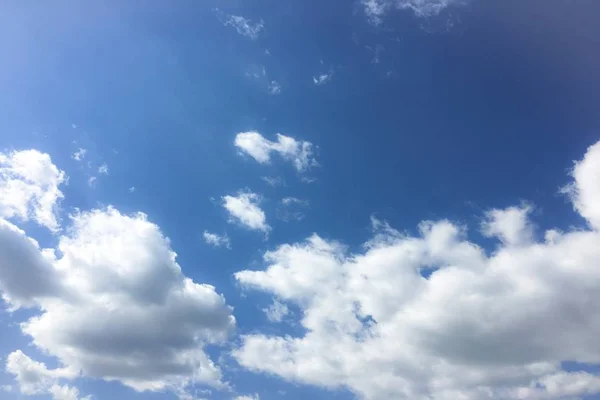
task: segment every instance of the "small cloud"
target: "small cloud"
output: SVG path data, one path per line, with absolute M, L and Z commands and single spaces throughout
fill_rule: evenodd
M 266 223 L 266 214 L 259 206 L 261 199 L 260 195 L 250 192 L 241 192 L 236 196 L 227 195 L 222 197 L 222 205 L 228 212 L 230 216 L 230 222 L 237 222 L 246 227 L 252 230 L 256 230 L 264 232 L 266 235 L 272 228 Z
M 105 163 L 98 168 L 98 173 L 103 175 L 107 175 L 109 174 L 108 165 Z
M 83 148 L 79 148 L 77 151 L 72 154 L 71 158 L 77 161 L 81 161 L 84 159 L 87 152 L 87 150 Z
M 236 400 L 260 400 L 258 394 L 253 394 L 255 395 L 245 395 L 237 396 L 233 399 Z
M 286 197 L 282 199 L 281 199 L 280 203 L 283 205 L 288 206 L 293 205 L 308 206 L 309 202 L 306 200 L 302 200 L 295 197 Z
M 229 26 L 234 27 L 239 34 L 249 38 L 255 41 L 264 27 L 264 23 L 262 19 L 256 23 L 252 23 L 251 20 L 245 18 L 241 16 L 229 15 L 222 13 L 217 9 L 218 16 L 221 19 L 224 26 Z
M 135 192 L 136 188 L 133 186 L 128 189 L 129 193 L 131 193 Z
M 334 72 L 332 68 L 328 73 L 324 73 L 313 77 L 313 83 L 318 86 L 323 85 L 327 83 L 332 79 Z
M 265 55 L 270 56 L 271 54 L 270 50 L 269 49 L 265 49 L 264 52 Z
M 277 134 L 277 142 L 271 141 L 265 138 L 259 133 L 254 130 L 249 132 L 241 132 L 236 135 L 235 144 L 242 152 L 247 154 L 262 164 L 268 164 L 272 153 L 278 153 L 285 161 L 291 161 L 298 172 L 303 172 L 310 168 L 319 165 L 313 155 L 313 144 L 307 141 L 300 141 L 288 136 Z
M 95 187 L 95 186 L 97 179 L 95 176 L 90 176 L 88 179 L 88 186 L 91 187 Z
M 13 391 L 13 387 L 10 385 L 4 385 L 0 386 L 0 391 L 4 392 L 9 393 Z
M 226 247 L 227 249 L 231 249 L 231 245 L 229 237 L 225 234 L 226 235 L 220 235 L 213 233 L 211 233 L 205 230 L 203 233 L 203 238 L 206 243 L 215 247 Z
M 289 310 L 286 304 L 280 302 L 274 299 L 274 302 L 262 311 L 266 314 L 268 320 L 272 322 L 281 322 L 285 316 L 289 315 Z
M 310 184 L 316 182 L 317 179 L 313 177 L 301 176 L 303 177 L 300 177 L 301 182 L 304 183 Z
M 71 124 L 72 128 L 75 129 L 77 128 L 77 125 L 75 124 Z
M 272 177 L 264 176 L 260 178 L 262 180 L 270 186 L 274 187 L 278 186 L 282 186 L 285 184 L 281 177 Z
M 273 80 L 269 83 L 268 88 L 269 92 L 272 94 L 277 94 L 281 93 L 281 86 L 277 81 Z

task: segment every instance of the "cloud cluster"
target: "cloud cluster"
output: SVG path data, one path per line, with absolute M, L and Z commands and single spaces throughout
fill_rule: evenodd
M 600 392 L 600 377 L 590 372 L 570 372 L 561 368 L 564 361 L 600 365 L 600 342 L 596 339 L 600 328 L 600 221 L 598 212 L 600 201 L 600 142 L 589 149 L 584 158 L 575 165 L 572 184 L 567 188 L 575 208 L 589 222 L 590 230 L 547 231 L 541 241 L 536 239 L 529 219 L 531 207 L 527 205 L 488 212 L 481 228 L 484 234 L 498 239 L 496 250 L 490 253 L 467 239 L 466 227 L 445 220 L 421 222 L 417 236 L 397 232 L 384 222 L 374 220 L 375 236 L 366 243 L 362 251 L 351 253 L 342 244 L 313 235 L 304 242 L 284 245 L 264 254 L 265 270 L 247 270 L 236 273 L 235 278 L 244 287 L 272 294 L 277 301 L 294 304 L 302 310 L 300 322 L 306 333 L 296 336 L 270 336 L 259 333 L 246 334 L 232 354 L 242 366 L 254 371 L 273 374 L 287 380 L 330 388 L 347 388 L 363 399 L 431 399 L 442 400 L 573 399 Z
M 25 221 L 31 219 L 53 231 L 57 231 L 59 227 L 57 212 L 57 203 L 63 198 L 63 194 L 59 189 L 59 185 L 65 181 L 66 175 L 53 164 L 49 155 L 35 150 L 27 150 L 23 151 L 14 151 L 8 154 L 0 153 L 0 218 L 15 218 Z
M 56 399 L 77 399 L 77 389 L 57 384 L 59 379 L 73 379 L 80 375 L 95 378 L 118 381 L 139 391 L 171 390 L 180 391 L 190 384 L 199 383 L 222 387 L 221 372 L 203 350 L 204 345 L 221 343 L 227 339 L 235 326 L 232 310 L 212 286 L 196 283 L 184 276 L 168 239 L 143 213 L 124 215 L 110 206 L 105 209 L 74 213 L 70 218 L 70 224 L 66 234 L 59 236 L 56 249 L 42 249 L 37 242 L 7 220 L 0 218 L 0 292 L 9 309 L 33 308 L 33 315 L 19 325 L 22 331 L 39 350 L 58 359 L 61 367 L 51 371 L 18 351 L 13 352 L 7 361 L 7 370 L 14 374 L 24 394 L 49 393 Z M 30 151 L 3 158 L 3 190 L 18 188 L 26 194 L 8 190 L 28 206 L 19 216 L 23 219 L 40 207 L 54 217 L 55 202 L 62 196 L 56 185 L 64 179 L 64 174 L 56 169 L 46 154 Z M 9 208 L 3 202 L 3 216 L 15 215 Z M 45 217 L 42 222 L 56 221 Z M 48 191 L 54 195 L 44 197 Z
M 262 135 L 254 130 L 249 132 L 242 132 L 237 134 L 234 142 L 241 152 L 247 154 L 262 164 L 268 164 L 271 159 L 271 154 L 276 153 L 280 155 L 283 159 L 292 163 L 298 172 L 302 172 L 318 164 L 313 155 L 313 144 L 307 141 L 299 141 L 291 137 L 280 134 L 277 134 L 277 141 L 271 141 L 262 136 Z
M 266 215 L 259 205 L 261 199 L 258 194 L 250 192 L 240 192 L 237 196 L 227 195 L 222 197 L 223 206 L 228 212 L 230 216 L 230 222 L 236 222 L 252 230 L 258 230 L 266 233 L 270 231 L 271 227 L 266 223 Z

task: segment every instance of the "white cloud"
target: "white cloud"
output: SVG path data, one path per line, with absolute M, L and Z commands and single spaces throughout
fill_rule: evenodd
M 52 396 L 53 400 L 80 400 L 79 394 L 79 390 L 77 388 L 65 385 L 61 385 L 55 384 L 48 390 Z M 86 396 L 85 398 L 81 398 L 81 400 L 92 400 L 92 396 Z
M 416 16 L 421 17 L 431 17 L 439 14 L 441 11 L 450 6 L 457 6 L 462 5 L 468 2 L 468 0 L 361 0 L 365 10 L 365 13 L 370 21 L 375 24 L 380 24 L 386 13 L 392 8 L 401 9 L 405 9 L 413 11 Z
M 313 83 L 316 85 L 323 85 L 327 83 L 332 79 L 333 73 L 334 72 L 331 72 L 327 74 L 323 74 L 313 77 Z
M 78 370 L 64 368 L 48 369 L 44 363 L 34 361 L 22 352 L 17 350 L 8 355 L 6 362 L 6 371 L 14 376 L 19 387 L 19 391 L 25 395 L 32 395 L 51 394 L 54 400 L 80 400 L 79 393 L 77 388 L 66 386 L 60 386 L 59 381 L 63 379 L 74 379 L 78 374 Z M 83 400 L 89 400 L 90 396 L 86 396 Z
M 313 156 L 313 144 L 307 141 L 299 141 L 291 137 L 280 134 L 277 134 L 277 141 L 273 142 L 265 138 L 259 133 L 255 131 L 249 132 L 242 132 L 237 134 L 235 140 L 235 145 L 243 152 L 251 156 L 258 162 L 262 164 L 266 164 L 270 162 L 272 153 L 278 153 L 284 160 L 292 162 L 297 171 L 302 172 L 319 164 Z
M 0 387 L 0 391 L 8 393 L 13 391 L 13 389 L 12 385 L 3 385 L 1 386 Z
M 253 394 L 255 395 L 245 395 L 237 396 L 233 399 L 236 400 L 258 400 L 260 399 L 258 394 Z
M 108 175 L 109 173 L 108 166 L 105 162 L 104 164 L 100 165 L 98 169 L 98 173 L 104 175 Z
M 600 203 L 597 198 L 600 198 L 600 185 L 596 184 L 600 181 L 600 141 L 594 145 L 588 148 L 586 155 L 581 161 L 575 163 L 572 174 L 575 181 L 562 190 L 570 196 L 576 211 L 584 217 L 594 229 L 600 229 Z
M 281 86 L 277 81 L 273 80 L 269 83 L 268 87 L 269 93 L 272 94 L 280 94 L 281 92 Z
M 269 336 L 258 333 L 243 335 L 241 346 L 232 353 L 239 363 L 250 370 L 272 374 L 291 381 L 331 388 L 347 388 L 363 399 L 510 400 L 573 399 L 600 392 L 600 376 L 586 372 L 566 372 L 560 362 L 568 361 L 600 365 L 600 342 L 596 339 L 600 328 L 600 236 L 596 208 L 600 199 L 600 166 L 600 143 L 590 148 L 573 172 L 574 182 L 569 189 L 576 208 L 589 223 L 591 230 L 549 231 L 544 241 L 536 241 L 528 218 L 530 207 L 526 205 L 486 213 L 483 232 L 499 239 L 498 246 L 491 254 L 467 239 L 466 227 L 445 220 L 421 222 L 417 236 L 400 233 L 381 221 L 374 220 L 375 236 L 366 243 L 362 251 L 351 253 L 339 243 L 313 235 L 306 242 L 283 245 L 264 254 L 265 270 L 237 272 L 234 276 L 242 286 L 273 294 L 273 298 L 294 304 L 301 309 L 300 323 L 307 332 L 296 336 Z
M 5 300 L 11 308 L 35 306 L 36 314 L 20 324 L 21 329 L 39 350 L 58 359 L 64 370 L 79 371 L 86 377 L 118 381 L 139 391 L 181 390 L 191 384 L 200 383 L 222 387 L 220 370 L 203 350 L 203 345 L 223 343 L 236 325 L 230 308 L 212 286 L 196 283 L 184 276 L 167 239 L 156 225 L 148 221 L 145 214 L 124 215 L 110 208 L 77 213 L 72 216 L 68 235 L 60 236 L 56 250 L 40 250 L 38 244 L 5 220 L 0 223 L 0 289 Z M 71 388 L 56 387 L 54 396 L 69 396 L 74 392 Z M 35 369 L 45 386 L 45 371 L 38 365 Z M 35 385 L 26 390 L 35 390 Z
M 289 310 L 286 304 L 280 302 L 274 299 L 273 303 L 263 310 L 265 313 L 269 321 L 274 322 L 281 322 L 285 316 L 289 314 Z
M 95 186 L 97 179 L 95 176 L 90 176 L 87 182 L 89 187 L 95 187 Z
M 284 185 L 284 182 L 282 178 L 278 177 L 272 177 L 264 176 L 260 178 L 262 180 L 270 186 L 274 187 Z
M 213 233 L 211 233 L 205 230 L 203 233 L 203 237 L 206 243 L 211 245 L 215 247 L 225 247 L 229 249 L 231 248 L 231 245 L 229 237 L 225 234 L 226 235 L 220 235 Z
M 505 246 L 523 244 L 529 244 L 533 237 L 533 228 L 528 219 L 531 209 L 529 205 L 525 205 L 520 207 L 512 207 L 505 209 L 495 209 L 491 210 L 486 213 L 486 219 L 482 225 L 482 233 L 488 237 L 498 237 Z
M 72 154 L 72 158 L 77 161 L 81 161 L 84 159 L 87 152 L 87 150 L 82 148 L 79 148 L 77 151 Z
M 281 199 L 280 203 L 283 205 L 288 206 L 293 205 L 308 206 L 309 202 L 307 200 L 303 200 L 295 197 L 286 197 L 282 199 Z
M 230 213 L 230 222 L 237 222 L 253 230 L 258 230 L 266 233 L 270 231 L 271 227 L 267 224 L 265 213 L 259 206 L 261 199 L 257 194 L 250 192 L 241 192 L 236 196 L 227 195 L 222 197 L 223 203 L 223 207 Z
M 58 215 L 58 202 L 63 198 L 63 194 L 58 188 L 66 179 L 65 173 L 57 168 L 53 163 L 49 155 L 35 150 L 26 150 L 24 151 L 16 151 L 6 154 L 0 152 L 0 218 L 15 218 L 26 221 L 31 219 L 55 232 L 59 230 Z
M 133 185 L 132 187 L 131 187 L 128 189 L 129 193 L 134 193 L 136 189 Z
M 365 9 L 365 13 L 370 21 L 372 23 L 377 25 L 381 23 L 384 15 L 392 4 L 392 0 L 362 0 L 362 4 L 364 5 Z
M 253 24 L 250 20 L 245 18 L 241 16 L 229 15 L 223 15 L 224 21 L 224 25 L 234 27 L 238 33 L 253 40 L 257 39 L 260 33 L 264 27 L 264 23 L 261 19 L 259 22 Z

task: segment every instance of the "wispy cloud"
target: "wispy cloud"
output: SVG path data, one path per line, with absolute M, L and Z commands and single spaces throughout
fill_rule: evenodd
M 284 185 L 284 183 L 283 179 L 279 177 L 274 177 L 264 176 L 260 178 L 262 180 L 270 186 L 275 187 Z
M 231 15 L 222 13 L 221 11 L 217 9 L 217 14 L 225 26 L 230 26 L 236 29 L 239 34 L 254 40 L 258 38 L 261 32 L 264 28 L 264 23 L 262 19 L 258 22 L 254 23 L 249 19 L 242 17 L 244 16 Z
M 268 320 L 272 322 L 281 322 L 285 316 L 289 314 L 289 310 L 286 304 L 280 302 L 274 299 L 274 302 L 262 311 L 266 314 Z
M 305 209 L 309 206 L 309 202 L 295 197 L 286 197 L 281 199 L 277 208 L 276 213 L 277 218 L 285 222 L 296 221 L 302 221 L 305 217 L 304 209 Z
M 330 73 L 321 74 L 313 77 L 313 83 L 316 85 L 323 85 L 327 83 L 332 79 L 333 75 L 333 71 L 328 72 Z
M 269 92 L 272 94 L 277 94 L 281 93 L 281 86 L 277 81 L 273 80 L 269 83 L 268 88 Z
M 77 161 L 81 161 L 85 158 L 87 151 L 87 150 L 83 148 L 79 148 L 76 152 L 73 153 L 71 157 L 75 160 Z
M 104 175 L 108 175 L 109 173 L 108 165 L 105 163 L 101 165 L 100 165 L 98 169 L 98 173 Z
M 394 8 L 398 9 L 411 10 L 417 17 L 431 17 L 437 15 L 443 10 L 448 7 L 462 5 L 470 0 L 361 0 L 364 7 L 365 14 L 371 23 L 377 25 L 381 24 L 385 15 L 389 10 Z
M 209 232 L 205 230 L 203 233 L 204 242 L 215 247 L 224 247 L 231 250 L 231 245 L 229 237 L 226 234 L 222 235 L 217 235 L 219 234 Z

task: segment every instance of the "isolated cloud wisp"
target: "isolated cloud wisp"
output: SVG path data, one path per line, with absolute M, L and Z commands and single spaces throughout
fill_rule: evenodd
M 215 247 L 224 247 L 230 249 L 231 245 L 229 237 L 225 234 L 226 235 L 217 235 L 219 234 L 209 232 L 205 230 L 203 233 L 204 242 Z
M 223 206 L 228 212 L 230 216 L 230 222 L 236 222 L 252 230 L 258 230 L 266 233 L 270 231 L 271 227 L 266 223 L 266 214 L 259 206 L 261 199 L 260 195 L 250 192 L 241 192 L 235 196 L 227 195 L 222 197 Z
M 264 23 L 261 19 L 258 23 L 252 23 L 252 21 L 241 16 L 231 15 L 222 14 L 218 9 L 217 12 L 223 22 L 224 26 L 230 26 L 236 29 L 239 34 L 249 38 L 255 41 L 259 36 L 264 27 Z
M 59 227 L 57 212 L 58 203 L 63 198 L 63 194 L 58 187 L 66 180 L 66 175 L 53 164 L 49 155 L 35 150 L 26 150 L 24 151 L 14 151 L 8 154 L 0 153 L 0 218 L 15 218 L 25 221 L 31 219 L 53 231 L 57 231 Z
M 564 370 L 561 363 L 568 361 L 600 366 L 600 345 L 595 334 L 600 330 L 600 312 L 596 306 L 600 299 L 600 221 L 596 213 L 600 199 L 600 143 L 591 147 L 573 171 L 574 182 L 567 188 L 576 209 L 588 222 L 591 230 L 547 231 L 541 241 L 536 240 L 530 216 L 532 207 L 527 204 L 487 213 L 481 229 L 485 235 L 497 239 L 497 248 L 490 254 L 467 238 L 466 227 L 445 220 L 421 222 L 417 236 L 398 232 L 382 221 L 373 220 L 374 235 L 359 252 L 351 253 L 342 244 L 313 235 L 304 242 L 282 245 L 264 255 L 266 269 L 240 271 L 234 275 L 241 286 L 272 294 L 276 301 L 301 308 L 300 324 L 307 332 L 296 336 L 272 336 L 256 333 L 244 335 L 241 346 L 232 352 L 240 364 L 254 371 L 272 374 L 291 381 L 331 388 L 347 388 L 363 399 L 419 399 L 512 400 L 577 398 L 600 392 L 600 377 L 592 372 Z
M 235 145 L 242 152 L 252 157 L 258 162 L 262 164 L 268 164 L 271 160 L 271 154 L 276 153 L 280 155 L 283 159 L 292 163 L 298 172 L 303 172 L 310 168 L 319 165 L 313 155 L 313 144 L 307 141 L 300 141 L 288 136 L 277 133 L 277 141 L 270 141 L 255 131 L 237 133 L 235 140 Z
M 333 76 L 333 72 L 329 72 L 331 73 L 322 74 L 313 77 L 313 83 L 318 86 L 323 85 L 327 83 L 331 80 Z

